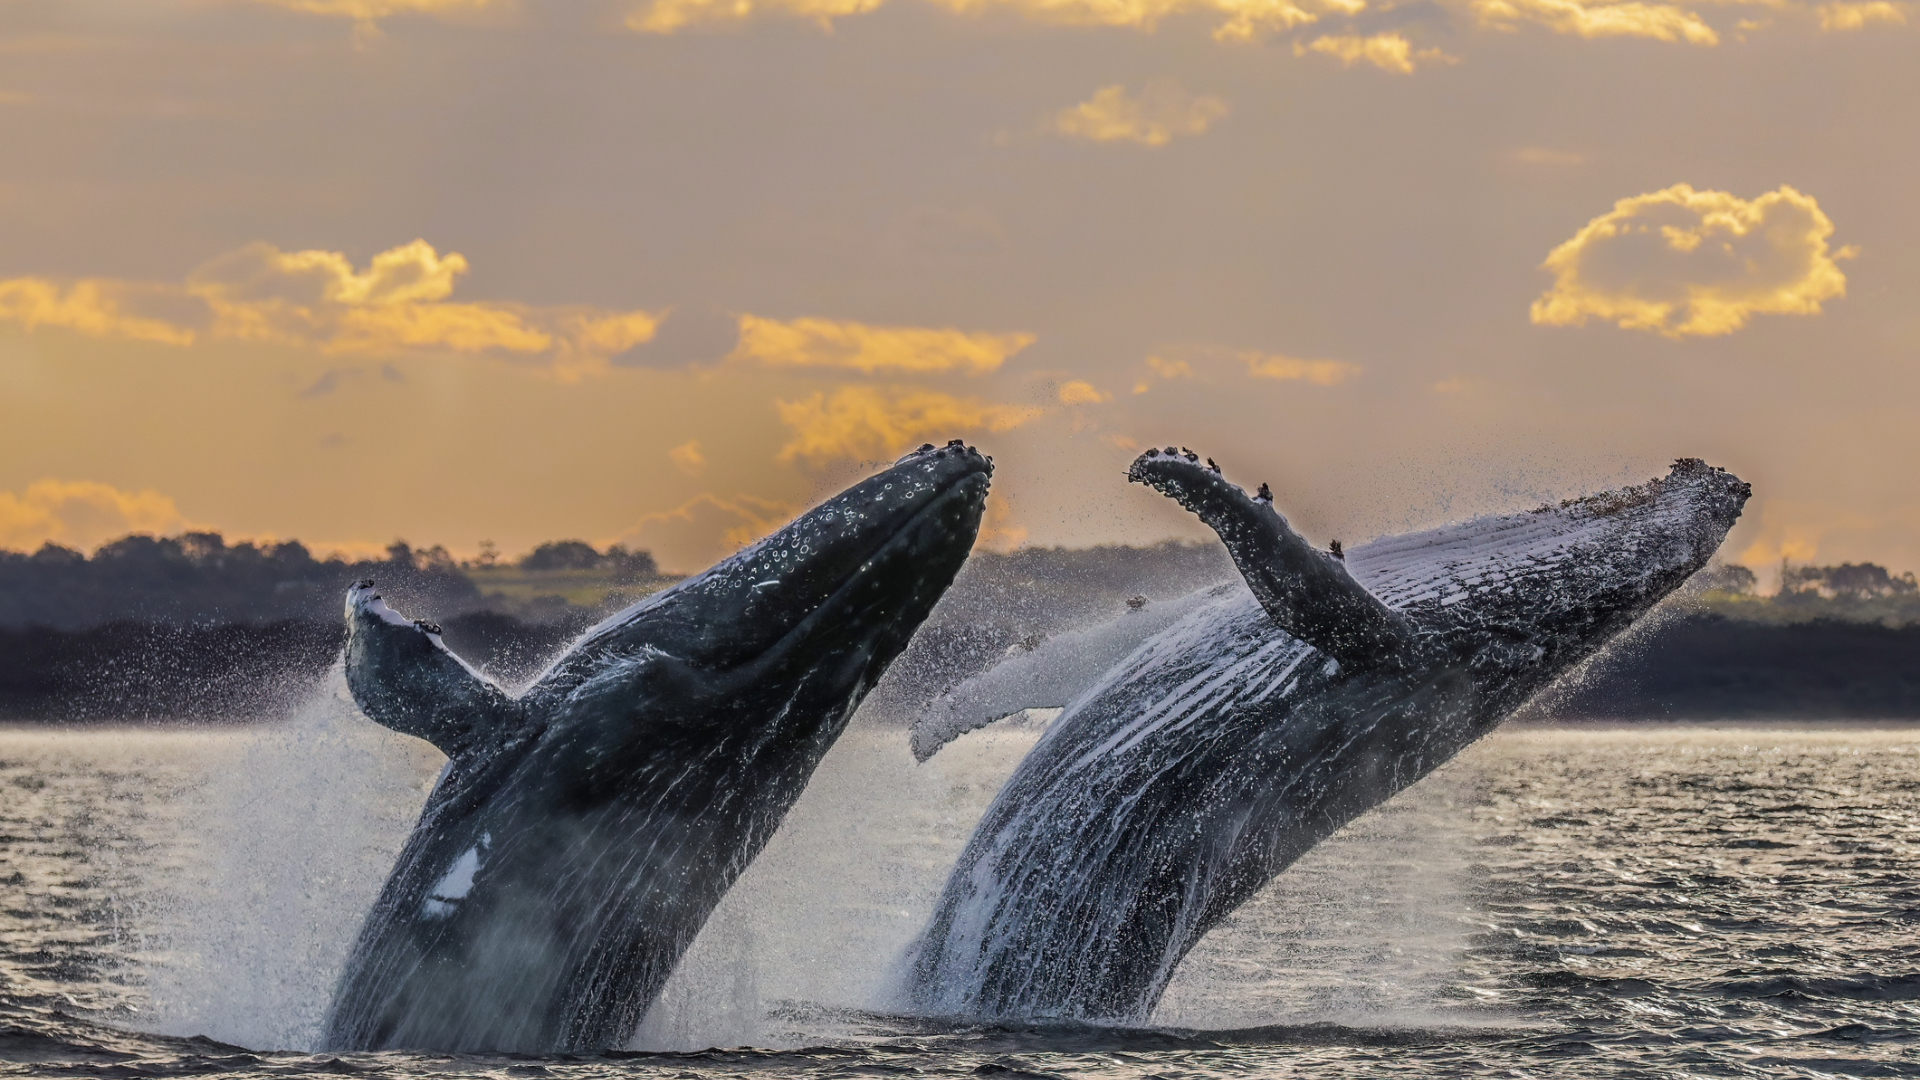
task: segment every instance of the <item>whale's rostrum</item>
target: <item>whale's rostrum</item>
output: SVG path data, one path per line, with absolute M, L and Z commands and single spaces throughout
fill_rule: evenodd
M 538 1053 L 594 1051 L 623 1045 L 722 895 L 768 840 L 857 706 L 948 587 L 975 541 L 991 472 L 990 459 L 956 442 L 915 452 L 704 573 L 623 610 L 590 630 L 520 694 L 510 693 L 475 672 L 445 647 L 435 627 L 394 613 L 367 581 L 348 592 L 347 681 L 357 704 L 374 721 L 433 742 L 449 760 L 354 946 L 325 1022 L 324 1044 L 334 1050 L 390 1048 Z
M 904 959 L 904 1004 L 916 1011 L 981 1018 L 1146 1022 L 1182 958 L 1211 928 L 1320 840 L 1446 761 L 1605 643 L 1706 564 L 1739 514 L 1750 488 L 1731 474 L 1688 458 L 1652 482 L 1535 510 L 1377 540 L 1342 552 L 1317 550 L 1292 530 L 1264 492 L 1251 497 L 1194 456 L 1171 451 L 1142 454 L 1128 476 L 1179 500 L 1221 536 L 1245 581 L 1209 589 L 1180 620 L 1143 636 L 1137 648 L 1066 700 L 1025 702 L 1066 706 L 997 795 L 951 873 L 931 919 Z M 991 671 L 957 687 L 930 716 L 942 729 L 915 733 L 919 755 L 1018 699 Z

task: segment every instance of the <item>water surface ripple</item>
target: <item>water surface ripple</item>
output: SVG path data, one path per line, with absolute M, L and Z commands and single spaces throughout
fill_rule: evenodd
M 344 1074 L 395 1077 L 1070 1076 L 1074 1077 L 1411 1076 L 1920 1076 L 1920 730 L 1840 725 L 1763 727 L 1649 726 L 1506 729 L 1323 845 L 1238 912 L 1188 959 L 1150 1030 L 969 1025 L 890 1015 L 891 962 L 922 921 L 972 823 L 1033 735 L 1016 730 L 970 737 L 916 770 L 898 729 L 856 728 L 833 753 L 782 833 L 723 905 L 630 1050 L 585 1058 L 535 1059 L 301 1052 L 358 918 L 406 829 L 436 762 L 412 749 L 375 777 L 367 735 L 323 740 L 296 727 L 269 733 L 0 731 L 0 1075 L 98 1077 Z M 339 769 L 361 770 L 352 784 L 312 781 Z

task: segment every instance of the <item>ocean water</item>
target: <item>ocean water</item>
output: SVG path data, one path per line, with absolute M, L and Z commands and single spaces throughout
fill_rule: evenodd
M 1359 1076 L 1920 1076 L 1920 727 L 1668 725 L 1503 729 L 1315 850 L 1208 938 L 1183 966 L 1150 1029 L 973 1026 L 898 1015 L 890 1009 L 895 961 L 928 912 L 973 823 L 1036 734 L 1016 727 L 972 734 L 916 767 L 900 728 L 856 725 L 829 757 L 779 835 L 722 904 L 628 1049 L 594 1057 L 550 1059 L 310 1052 L 333 981 L 356 929 L 440 764 L 432 749 L 373 727 L 331 695 L 287 723 L 244 730 L 0 730 L 0 1076 L 135 1076 L 360 1074 L 389 1077 L 1080 1076 L 1094 1077 Z

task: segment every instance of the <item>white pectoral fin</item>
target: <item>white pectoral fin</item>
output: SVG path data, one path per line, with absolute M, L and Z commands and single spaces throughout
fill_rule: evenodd
M 948 743 L 965 734 L 1033 708 L 1060 707 L 1038 702 L 1031 702 L 1004 710 L 998 706 L 969 708 L 944 697 L 937 701 L 911 726 L 910 745 L 916 761 L 924 763 Z
M 1151 637 L 1217 594 L 1217 590 L 1203 590 L 1174 600 L 1150 603 L 1105 621 L 1049 638 L 1032 648 L 1015 651 L 993 667 L 962 682 L 936 700 L 911 728 L 911 744 L 916 760 L 923 762 L 954 738 L 1030 709 L 1065 707 Z

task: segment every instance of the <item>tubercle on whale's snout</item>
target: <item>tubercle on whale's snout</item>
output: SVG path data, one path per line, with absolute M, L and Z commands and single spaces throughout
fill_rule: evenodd
M 926 443 L 902 456 L 895 465 L 903 464 L 929 454 L 937 459 L 957 454 L 963 456 L 975 456 L 981 458 L 985 464 L 987 473 L 992 474 L 992 456 L 981 454 L 975 447 L 968 445 L 961 439 L 953 439 L 943 446 L 937 447 L 931 443 Z

